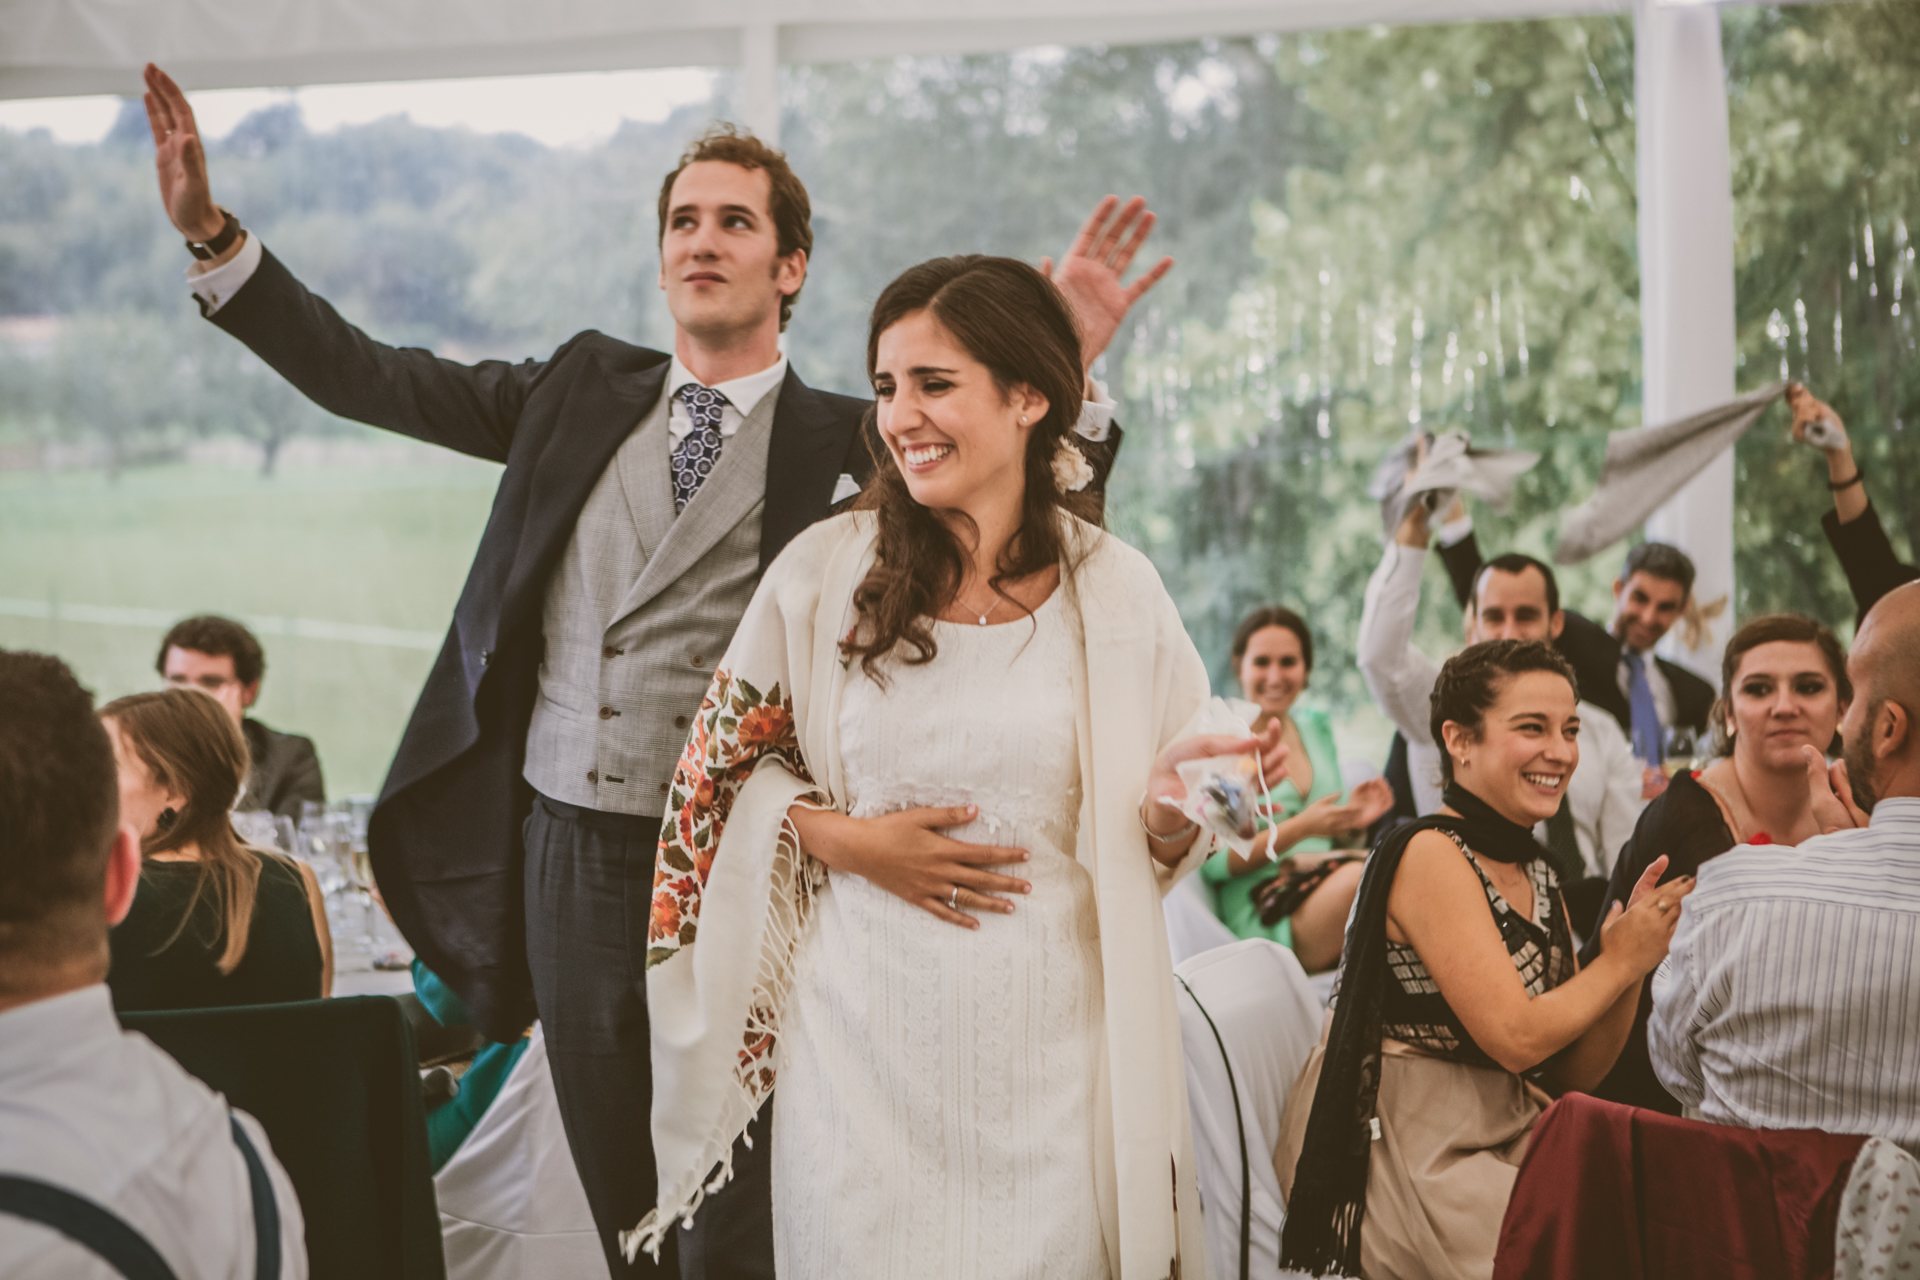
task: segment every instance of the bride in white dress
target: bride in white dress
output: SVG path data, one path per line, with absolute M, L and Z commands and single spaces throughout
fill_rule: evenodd
M 672 787 L 648 944 L 661 1205 L 633 1237 L 646 1246 L 728 1176 L 728 1146 L 778 1079 L 771 1140 L 776 1264 L 781 1278 L 1200 1276 L 1205 1266 L 1160 895 L 1208 852 L 1196 827 L 1156 798 L 1182 794 L 1179 760 L 1258 749 L 1272 772 L 1285 757 L 1276 734 L 1243 738 L 1182 734 L 1208 695 L 1204 668 L 1150 564 L 1098 527 L 1087 462 L 1068 440 L 1084 384 L 1073 314 L 1045 276 L 1014 260 L 970 257 L 925 262 L 893 283 L 876 304 L 868 355 L 885 458 L 857 510 L 803 533 L 771 567 L 721 667 Z

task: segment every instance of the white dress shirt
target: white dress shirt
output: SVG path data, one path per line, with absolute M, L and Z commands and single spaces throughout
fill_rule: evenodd
M 789 365 L 784 353 L 774 363 L 762 371 L 713 385 L 711 389 L 725 397 L 727 402 L 721 409 L 720 433 L 725 440 L 735 435 L 746 418 L 785 377 Z M 706 386 L 675 357 L 671 358 L 665 392 L 670 397 L 668 430 L 674 447 L 692 430 L 692 422 L 680 392 L 685 385 Z
M 304 1224 L 296 1194 L 260 1126 L 192 1076 L 143 1036 L 120 1030 L 106 985 L 98 984 L 0 1013 L 0 1172 L 35 1178 L 86 1197 L 116 1214 L 143 1235 L 182 1280 L 255 1280 L 256 1246 L 249 1174 L 228 1118 L 237 1115 L 265 1165 L 276 1196 L 280 1221 L 282 1280 L 303 1280 L 308 1274 Z M 12 1280 L 113 1280 L 119 1275 L 91 1251 L 50 1228 L 0 1213 L 0 1275 Z
M 232 260 L 211 269 L 202 269 L 197 260 L 186 269 L 191 290 L 200 298 L 209 317 L 225 305 L 254 274 L 262 259 L 263 247 L 259 237 L 247 232 L 241 248 Z M 784 355 L 766 370 L 713 387 L 727 396 L 731 406 L 722 410 L 722 438 L 732 437 L 747 414 L 785 377 L 787 361 Z M 1092 442 L 1104 442 L 1110 432 L 1116 405 L 1103 384 L 1090 378 L 1075 433 Z M 670 409 L 669 432 L 676 443 L 692 427 L 678 396 Z M 671 395 L 688 383 L 698 382 L 675 357 L 671 363 L 667 393 Z M 843 491 L 850 480 L 833 495 L 836 502 L 849 494 Z
M 1409 775 L 1420 814 L 1431 814 L 1441 808 L 1441 752 L 1430 736 L 1431 694 L 1442 665 L 1417 648 L 1411 640 L 1427 551 L 1391 542 L 1366 589 L 1357 645 L 1358 667 L 1377 704 L 1397 726 L 1406 741 Z M 1611 715 L 1583 700 L 1577 707 L 1580 717 L 1580 763 L 1568 785 L 1567 798 L 1579 849 L 1590 875 L 1607 876 L 1641 813 L 1642 768 L 1632 755 L 1630 742 Z M 1535 833 L 1545 841 L 1545 823 Z
M 1702 865 L 1695 891 L 1685 901 L 1668 958 L 1655 973 L 1647 1045 L 1660 1083 L 1694 1115 L 1718 1123 L 1754 1128 L 1802 1128 L 1880 1136 L 1920 1154 L 1920 797 L 1881 799 L 1866 828 L 1817 837 L 1797 846 L 1740 846 Z

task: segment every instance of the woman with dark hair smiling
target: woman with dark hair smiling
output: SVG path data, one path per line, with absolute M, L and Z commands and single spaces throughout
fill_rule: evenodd
M 1249 612 L 1234 632 L 1230 656 L 1244 695 L 1259 708 L 1256 730 L 1278 722 L 1288 754 L 1285 775 L 1271 781 L 1262 828 L 1247 854 L 1224 848 L 1202 865 L 1201 876 L 1214 890 L 1216 914 L 1240 938 L 1265 937 L 1292 948 L 1307 973 L 1321 972 L 1338 964 L 1346 920 L 1359 882 L 1364 853 L 1336 854 L 1334 842 L 1364 831 L 1392 805 L 1392 793 L 1384 778 L 1368 779 L 1345 797 L 1331 722 L 1324 712 L 1297 705 L 1313 670 L 1314 644 L 1305 620 L 1291 609 L 1268 605 Z
M 1829 628 L 1800 614 L 1773 614 L 1751 620 L 1731 637 L 1723 654 L 1721 691 L 1712 713 L 1715 760 L 1699 772 L 1680 771 L 1640 817 L 1615 866 L 1606 903 L 1627 895 L 1655 861 L 1664 863 L 1664 880 L 1694 875 L 1705 862 L 1741 844 L 1796 845 L 1822 832 L 1813 808 L 1816 785 L 1830 794 L 1825 756 L 1853 696 L 1843 649 Z M 1679 1115 L 1682 1107 L 1659 1083 L 1649 1058 L 1645 1029 L 1653 1008 L 1650 979 L 1644 986 L 1633 1028 L 1615 1066 L 1592 1092 L 1605 1099 Z M 1598 935 L 1583 948 L 1582 961 L 1591 964 L 1606 944 Z
M 732 1144 L 774 1088 L 771 1165 L 776 1263 L 785 1280 L 1200 1274 L 1205 1264 L 1162 894 L 1209 853 L 1212 840 L 1168 802 L 1186 793 L 1175 766 L 1186 759 L 1259 752 L 1270 775 L 1285 766 L 1278 734 L 1189 734 L 1209 695 L 1204 667 L 1150 562 L 1098 528 L 1088 463 L 1069 439 L 1084 387 L 1073 316 L 1048 278 L 1015 260 L 971 256 L 932 260 L 902 274 L 874 305 L 868 355 L 882 456 L 856 510 L 801 533 L 769 569 L 716 675 L 671 788 L 652 906 L 647 977 L 655 1062 L 654 1136 L 661 1200 L 628 1247 L 649 1247 L 730 1175 Z
M 1589 1088 L 1609 1069 L 1630 1027 L 1639 981 L 1663 959 L 1690 881 L 1655 889 L 1659 865 L 1649 869 L 1624 913 L 1617 906 L 1602 923 L 1608 950 L 1591 968 L 1579 971 L 1557 883 L 1530 829 L 1557 809 L 1579 758 L 1576 677 L 1565 659 L 1544 642 L 1504 640 L 1473 645 L 1444 664 L 1432 695 L 1431 727 L 1446 783 L 1442 810 L 1388 834 L 1371 855 L 1349 927 L 1333 1015 L 1289 1098 L 1274 1163 L 1288 1201 L 1281 1267 L 1386 1280 L 1459 1280 L 1490 1275 L 1500 1224 L 1530 1129 L 1552 1092 Z

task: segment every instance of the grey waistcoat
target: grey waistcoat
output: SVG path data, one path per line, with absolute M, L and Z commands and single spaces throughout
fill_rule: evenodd
M 537 791 L 562 802 L 596 810 L 646 816 L 662 815 L 670 780 L 707 687 L 757 585 L 769 439 L 780 390 L 776 385 L 726 441 L 716 467 L 681 514 L 674 514 L 670 471 L 669 396 L 664 393 L 617 452 L 591 492 L 547 590 L 543 616 L 544 651 L 522 775 Z

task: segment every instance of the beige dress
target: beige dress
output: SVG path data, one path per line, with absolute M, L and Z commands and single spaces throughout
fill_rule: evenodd
M 1489 1280 L 1500 1226 L 1532 1126 L 1551 1099 L 1534 1084 L 1491 1063 L 1451 1016 L 1420 959 L 1410 947 L 1390 947 L 1396 1000 L 1384 1007 L 1381 1076 L 1375 1111 L 1381 1129 L 1370 1153 L 1367 1197 L 1361 1237 L 1361 1269 L 1363 1280 Z M 1574 970 L 1571 947 L 1552 874 L 1542 858 L 1531 864 L 1536 912 L 1530 921 L 1513 910 L 1476 866 L 1492 911 L 1531 996 L 1565 982 Z M 1273 1159 L 1282 1192 L 1291 1199 L 1296 1167 L 1324 1060 L 1327 1027 L 1290 1093 Z M 1404 1018 L 1409 1008 L 1428 1016 L 1417 1023 Z

